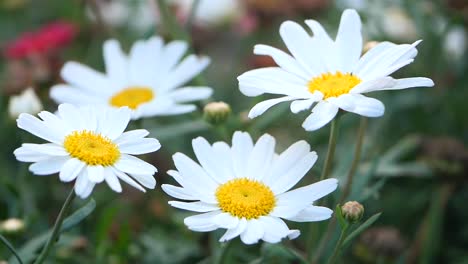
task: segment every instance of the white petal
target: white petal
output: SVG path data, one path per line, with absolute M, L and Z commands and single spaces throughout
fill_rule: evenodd
M 106 41 L 103 46 L 103 53 L 105 66 L 107 74 L 111 80 L 115 80 L 116 84 L 120 84 L 122 86 L 126 86 L 128 81 L 127 76 L 128 78 L 128 58 L 123 52 L 118 41 L 113 39 Z M 94 90 L 97 87 L 102 88 L 98 86 L 94 86 Z
M 188 48 L 188 47 L 187 43 L 182 41 L 177 40 L 169 43 L 165 46 L 164 47 L 162 51 L 161 58 L 157 58 L 160 60 L 160 64 L 164 67 L 164 72 L 168 72 L 176 66 L 176 64 L 180 61 L 182 57 L 186 52 Z
M 113 171 L 110 167 L 106 167 L 105 169 L 104 167 L 104 174 L 106 183 L 108 184 L 111 189 L 118 193 L 122 192 L 122 188 L 117 176 L 115 175 Z
M 245 229 L 247 226 L 247 220 L 244 218 L 240 219 L 239 220 L 238 225 L 235 227 L 227 230 L 224 235 L 220 238 L 219 242 L 225 242 L 230 240 L 238 236 L 245 231 Z
M 331 218 L 332 213 L 333 215 L 333 210 L 330 209 L 325 207 L 311 205 L 302 210 L 296 215 L 292 217 L 288 217 L 287 219 L 291 221 L 302 222 L 307 222 L 320 221 L 325 220 Z
M 151 138 L 141 138 L 134 140 L 125 142 L 125 143 L 118 144 L 120 152 L 128 154 L 137 155 L 149 153 L 156 151 L 160 149 L 161 145 L 157 139 Z
M 410 88 L 415 87 L 430 87 L 434 86 L 434 82 L 431 79 L 422 77 L 413 77 L 415 78 L 411 78 L 395 79 L 396 83 L 392 86 L 388 86 L 378 90 L 397 90 Z
M 180 173 L 184 181 L 188 180 L 194 184 L 198 185 L 200 186 L 194 186 L 190 188 L 197 188 L 201 192 L 208 192 L 213 193 L 218 186 L 218 184 L 195 162 L 182 153 L 177 153 L 173 155 L 174 164 Z M 187 187 L 186 184 L 182 186 Z
M 232 141 L 232 145 L 233 163 L 235 172 L 237 177 L 246 177 L 247 173 L 246 167 L 251 152 L 253 148 L 253 142 L 251 136 L 246 132 L 236 131 L 233 136 Z
M 59 156 L 68 156 L 68 154 L 62 146 L 56 144 L 50 143 L 41 144 L 23 143 L 21 147 L 15 150 L 14 153 L 16 157 L 19 161 L 28 162 L 35 162 L 44 159 Z
M 145 174 L 149 175 L 150 174 L 154 174 L 157 170 L 154 166 L 136 157 L 126 154 L 122 154 L 120 158 L 114 165 L 115 168 L 123 172 L 125 172 L 131 174 Z
M 228 229 L 234 228 L 238 225 L 239 221 L 239 218 L 235 217 L 228 213 L 221 213 L 215 216 L 214 216 L 212 220 L 214 224 L 216 224 L 218 227 Z
M 254 146 L 248 160 L 246 175 L 244 177 L 261 181 L 267 174 L 271 167 L 271 163 L 273 159 L 275 152 L 275 147 L 276 143 L 274 138 L 268 134 L 264 134 L 264 135 L 260 137 Z
M 152 174 L 147 175 L 135 174 L 130 174 L 135 180 L 145 187 L 149 189 L 154 189 L 156 185 L 156 180 L 153 176 Z
M 313 184 L 302 187 L 282 194 L 277 196 L 277 204 L 273 211 L 270 215 L 279 217 L 286 218 L 295 216 L 299 212 L 304 209 L 310 205 L 315 201 L 332 192 L 337 188 L 338 181 L 335 179 L 326 179 Z
M 332 120 L 336 115 L 339 109 L 339 108 L 332 104 L 325 101 L 320 101 L 312 110 L 312 112 L 305 120 L 302 125 L 307 131 L 311 131 L 316 130 L 324 126 Z
M 306 70 L 292 57 L 288 54 L 276 48 L 270 46 L 259 44 L 260 45 L 255 45 L 254 50 L 254 54 L 261 55 L 266 55 L 271 57 L 275 61 L 278 66 L 291 73 L 299 76 L 302 78 L 307 79 L 311 77 L 311 74 L 306 72 Z
M 313 97 L 315 98 L 303 100 L 296 100 L 291 103 L 290 108 L 293 113 L 298 113 L 302 111 L 307 110 L 311 107 L 313 103 L 318 101 L 322 100 L 323 96 L 323 94 L 319 92 L 314 92 Z
M 117 108 L 119 109 L 110 108 L 101 110 L 102 117 L 98 121 L 98 126 L 97 130 L 104 135 L 113 140 L 119 137 L 123 132 L 127 126 L 130 120 L 131 115 L 131 111 L 128 107 Z
M 337 49 L 339 53 L 339 57 L 341 60 L 341 65 L 340 70 L 343 72 L 351 72 L 355 65 L 358 61 L 361 55 L 362 51 L 361 21 L 358 14 L 355 10 L 349 9 L 343 12 L 341 19 L 339 28 L 336 39 L 336 43 Z
M 161 187 L 165 193 L 175 198 L 185 200 L 199 200 L 195 197 L 188 191 L 184 188 L 171 185 L 167 184 L 163 184 Z
M 310 35 L 304 30 L 302 26 L 292 21 L 286 21 L 281 24 L 280 29 L 280 34 L 282 38 L 288 49 L 294 57 L 302 66 L 309 74 L 318 74 L 320 70 L 314 62 L 318 59 L 313 55 L 315 55 L 314 48 L 314 44 Z
M 22 113 L 17 120 L 18 127 L 34 135 L 43 139 L 57 144 L 61 144 L 64 137 L 65 136 L 61 134 L 56 130 L 52 127 L 48 126 L 46 122 L 42 121 L 35 117 L 31 115 L 26 113 Z
M 339 97 L 334 99 L 330 101 L 344 110 L 368 117 L 378 117 L 383 115 L 385 110 L 383 103 L 376 99 L 367 97 L 363 95 L 359 94 L 344 94 Z
M 255 105 L 250 111 L 248 115 L 249 118 L 254 118 L 262 114 L 270 108 L 275 105 L 282 102 L 294 100 L 294 98 L 289 96 L 285 96 L 287 97 L 284 97 L 273 99 L 266 100 Z
M 384 78 L 380 78 L 368 81 L 365 81 L 359 84 L 350 90 L 350 93 L 364 93 L 371 92 L 377 90 L 381 90 L 387 87 L 391 87 L 394 86 L 396 81 L 391 77 L 382 77 Z
M 254 244 L 256 243 L 263 237 L 264 233 L 264 229 L 261 222 L 255 219 L 251 219 L 247 221 L 247 226 L 244 232 L 242 233 L 241 233 L 240 237 L 243 243 L 248 244 Z
M 421 42 L 417 41 L 411 45 L 407 44 L 398 45 L 391 48 L 387 49 L 377 56 L 376 56 L 370 61 L 364 66 L 363 64 L 361 68 L 357 68 L 355 72 L 357 76 L 364 80 L 371 80 L 382 77 L 385 77 L 385 72 L 396 63 L 402 63 L 401 59 L 407 60 L 407 53 L 414 54 L 415 46 Z
M 74 186 L 75 192 L 79 197 L 83 198 L 85 197 L 84 193 L 85 194 L 88 188 L 88 185 L 91 183 L 88 178 L 87 174 L 87 170 L 82 170 L 81 172 L 76 179 L 75 184 L 75 188 Z
M 169 201 L 169 204 L 174 207 L 181 209 L 197 212 L 208 212 L 212 211 L 219 210 L 219 207 L 216 205 L 206 203 L 202 202 L 187 202 L 173 201 Z
M 310 152 L 297 161 L 294 165 L 290 167 L 285 171 L 284 171 L 282 176 L 276 178 L 278 179 L 269 186 L 275 194 L 280 194 L 288 190 L 298 183 L 306 174 L 312 167 L 315 163 L 317 159 L 317 154 L 314 152 Z
M 278 67 L 271 67 L 267 68 L 255 69 L 244 73 L 237 78 L 239 82 L 239 88 L 242 93 L 247 96 L 257 96 L 265 93 L 287 95 L 299 98 L 310 98 L 312 94 L 308 91 L 307 86 L 308 79 L 303 79 L 284 70 Z
M 90 91 L 80 89 L 72 87 L 68 85 L 61 84 L 57 84 L 52 87 L 50 91 L 50 96 L 55 102 L 60 103 L 69 103 L 77 105 L 96 104 L 100 104 L 104 103 L 103 101 L 103 97 L 99 96 L 95 94 Z
M 224 156 L 217 156 L 214 150 L 206 140 L 202 137 L 198 137 L 192 141 L 193 150 L 200 164 L 203 168 L 211 177 L 215 181 L 220 184 L 226 182 L 229 175 L 225 174 L 229 173 L 223 165 L 222 161 L 230 157 Z
M 259 218 L 260 223 L 261 222 L 265 232 L 262 239 L 267 242 L 270 243 L 276 243 L 280 242 L 283 238 L 287 237 L 291 232 L 283 220 L 280 219 L 275 217 L 265 216 L 263 216 Z
M 74 130 L 81 130 L 85 129 L 87 121 L 89 122 L 89 120 L 85 120 L 83 114 L 78 107 L 75 106 L 67 103 L 63 103 L 65 104 L 60 104 L 58 107 L 58 113 L 62 120 L 67 123 L 69 127 L 70 127 Z
M 95 166 L 87 166 L 87 171 L 88 177 L 91 182 L 97 183 L 101 183 L 105 178 L 104 171 L 104 167 L 99 165 Z
M 47 175 L 56 173 L 60 171 L 62 167 L 69 158 L 70 157 L 53 157 L 48 159 L 39 161 L 29 166 L 29 170 L 35 174 L 38 175 Z
M 287 176 L 284 174 L 291 168 L 300 160 L 306 155 L 310 152 L 310 145 L 306 141 L 302 140 L 293 144 L 284 151 L 274 160 L 273 165 L 270 176 L 265 178 L 263 181 L 266 185 L 271 186 L 277 181 L 279 177 Z
M 210 190 L 206 189 L 204 184 L 200 184 L 200 178 L 194 178 L 191 174 L 185 177 L 181 176 L 178 171 L 170 170 L 166 173 L 171 176 L 183 187 L 185 191 L 189 193 L 201 201 L 214 204 L 218 202 L 215 196 L 215 188 Z
M 178 65 L 170 72 L 167 78 L 163 84 L 161 84 L 162 89 L 166 90 L 170 90 L 184 84 L 197 75 L 202 71 L 209 65 L 210 61 L 209 57 L 200 57 L 193 55 L 189 55 Z
M 126 174 L 123 172 L 115 168 L 111 167 L 110 168 L 117 177 L 125 182 L 130 185 L 139 190 L 143 192 L 145 192 L 147 191 L 134 180 Z
M 353 73 L 357 73 L 358 72 L 365 66 L 369 63 L 373 61 L 379 56 L 383 53 L 390 49 L 398 45 L 388 42 L 381 42 L 372 48 L 363 55 L 355 66 L 353 72 Z
M 209 87 L 184 87 L 170 92 L 167 96 L 168 96 L 173 100 L 178 103 L 179 103 L 202 100 L 209 98 L 212 94 L 213 93 L 213 89 Z
M 61 71 L 61 75 L 64 80 L 68 83 L 79 88 L 86 90 L 95 94 L 107 95 L 111 92 L 110 89 L 110 84 L 105 75 L 94 70 L 82 64 L 75 62 L 66 62 Z
M 64 164 L 60 171 L 59 176 L 60 180 L 64 182 L 68 182 L 74 180 L 77 176 L 82 174 L 82 172 L 86 165 L 85 163 L 75 158 L 71 158 Z
M 213 217 L 219 214 L 221 212 L 219 211 L 215 211 L 213 212 L 209 212 L 201 214 L 191 216 L 184 219 L 184 224 L 191 230 L 199 232 L 207 232 L 212 231 L 218 228 L 212 221 Z
M 127 143 L 127 142 L 146 137 L 149 133 L 147 130 L 143 129 L 138 129 L 136 130 L 128 131 L 122 134 L 116 139 L 115 138 L 114 143 L 119 145 Z

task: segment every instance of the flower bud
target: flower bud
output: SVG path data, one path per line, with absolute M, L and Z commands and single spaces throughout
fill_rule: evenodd
M 24 230 L 25 226 L 24 221 L 20 219 L 14 218 L 10 218 L 0 223 L 0 232 L 9 233 L 13 234 L 14 233 L 18 233 Z
M 43 110 L 43 106 L 40 100 L 37 96 L 33 89 L 34 88 L 29 88 L 25 90 L 19 95 L 10 97 L 8 108 L 8 111 L 11 118 L 15 119 L 22 113 L 36 114 Z
M 218 125 L 224 123 L 228 118 L 231 112 L 231 109 L 229 105 L 224 102 L 212 102 L 205 105 L 204 110 L 204 119 L 209 123 L 213 125 Z
M 354 223 L 359 221 L 362 217 L 364 213 L 364 208 L 359 202 L 353 201 L 349 201 L 344 204 L 341 208 L 342 214 L 345 219 L 350 223 Z

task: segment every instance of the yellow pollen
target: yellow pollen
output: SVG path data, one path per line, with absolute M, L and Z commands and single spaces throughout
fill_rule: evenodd
M 324 96 L 324 99 L 331 97 L 337 97 L 343 94 L 347 94 L 353 88 L 360 83 L 361 83 L 361 79 L 356 76 L 349 73 L 344 74 L 338 71 L 334 74 L 328 73 L 324 73 L 319 76 L 312 79 L 308 84 L 308 88 L 311 93 L 318 91 L 322 92 Z
M 96 165 L 109 166 L 114 164 L 120 158 L 120 151 L 116 144 L 114 143 L 108 138 L 90 131 L 85 130 L 81 131 L 75 131 L 64 138 L 64 148 L 71 156 L 80 160 L 89 165 Z
M 223 211 L 239 218 L 254 219 L 269 214 L 273 209 L 276 203 L 276 199 L 270 188 L 263 183 L 245 178 L 236 178 L 238 179 L 231 180 L 219 186 L 216 191 L 216 196 L 219 206 Z
M 151 88 L 143 86 L 133 86 L 125 89 L 112 96 L 109 102 L 112 106 L 119 107 L 127 106 L 132 109 L 136 109 L 140 105 L 150 101 L 156 96 Z

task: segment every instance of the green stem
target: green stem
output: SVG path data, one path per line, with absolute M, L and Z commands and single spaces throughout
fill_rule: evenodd
M 40 264 L 44 262 L 48 255 L 53 245 L 57 239 L 61 226 L 65 217 L 65 215 L 69 208 L 76 195 L 75 194 L 74 187 L 70 192 L 60 211 L 53 228 L 51 235 L 48 240 L 41 253 L 34 263 L 35 264 Z
M 327 263 L 329 264 L 333 264 L 336 263 L 336 262 L 341 250 L 341 246 L 346 237 L 346 235 L 349 225 L 347 225 L 343 228 L 338 241 L 336 245 L 332 255 L 328 261 Z
M 326 158 L 322 172 L 320 179 L 321 180 L 323 180 L 327 178 L 330 172 L 332 163 L 333 161 L 334 154 L 337 141 L 338 133 L 339 120 L 340 116 L 338 115 L 332 120 L 329 140 L 328 149 Z
M 172 39 L 178 39 L 183 40 L 189 43 L 190 43 L 190 39 L 187 33 L 184 31 L 175 18 L 175 17 L 171 12 L 166 0 L 156 0 L 159 8 L 164 25 L 171 35 Z
M 360 161 L 362 147 L 364 139 L 365 132 L 367 127 L 367 119 L 366 117 L 362 117 L 360 123 L 355 150 L 354 157 L 352 164 L 347 176 L 346 185 L 345 185 L 339 201 L 340 205 L 346 199 L 349 194 L 350 193 L 354 177 Z
M 0 236 L 0 240 L 10 251 L 16 258 L 20 264 L 24 264 L 23 263 L 21 259 L 16 251 L 12 245 L 6 238 L 1 235 Z
M 232 241 L 227 241 L 223 246 L 222 244 L 218 259 L 217 260 L 215 263 L 218 264 L 224 264 L 228 261 L 227 260 L 228 253 L 233 243 Z
M 186 22 L 185 27 L 187 31 L 191 31 L 190 30 L 193 24 L 196 14 L 196 12 L 200 2 L 200 0 L 194 0 L 191 6 L 191 8 L 189 16 Z

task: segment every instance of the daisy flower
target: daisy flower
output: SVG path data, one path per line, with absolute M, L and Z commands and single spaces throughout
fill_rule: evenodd
M 290 107 L 293 114 L 308 109 L 315 103 L 311 113 L 301 125 L 308 131 L 319 129 L 333 119 L 340 109 L 369 117 L 378 117 L 383 115 L 385 107 L 379 100 L 361 95 L 365 93 L 380 90 L 396 90 L 414 87 L 429 87 L 434 85 L 433 81 L 427 78 L 420 77 L 397 79 L 388 76 L 399 69 L 413 62 L 417 52 L 416 47 L 420 42 L 399 45 L 388 42 L 382 42 L 361 56 L 362 48 L 361 22 L 359 16 L 355 10 L 345 10 L 342 16 L 336 39 L 332 40 L 322 26 L 315 20 L 304 21 L 313 33 L 312 37 L 297 23 L 290 21 L 284 22 L 280 28 L 280 34 L 292 56 L 278 49 L 265 45 L 256 45 L 253 52 L 258 55 L 266 55 L 272 57 L 279 67 L 262 68 L 249 71 L 238 77 L 240 91 L 247 96 L 256 96 L 266 93 L 285 96 L 263 101 L 254 106 L 249 113 L 250 118 L 257 117 L 273 106 L 281 102 L 292 101 Z
M 160 143 L 155 138 L 144 138 L 150 133 L 143 129 L 124 132 L 130 120 L 131 110 L 127 108 L 114 109 L 105 107 L 79 107 L 68 104 L 60 104 L 56 115 L 44 110 L 38 114 L 41 119 L 25 113 L 21 114 L 17 120 L 18 127 L 49 142 L 44 144 L 37 144 L 25 143 L 19 148 L 14 151 L 16 158 L 23 162 L 34 162 L 28 169 L 36 175 L 46 175 L 58 173 L 61 181 L 68 182 L 75 180 L 74 188 L 77 195 L 84 199 L 90 195 L 95 185 L 104 181 L 108 184 L 111 189 L 117 192 L 122 191 L 119 179 L 144 192 L 144 187 L 154 189 L 156 184 L 153 175 L 157 170 L 154 166 L 138 158 L 133 156 L 153 152 L 160 148 Z
M 61 75 L 67 84 L 59 84 L 52 87 L 50 95 L 56 102 L 80 105 L 96 104 L 109 106 L 117 108 L 127 106 L 132 110 L 132 119 L 138 119 L 144 117 L 180 114 L 195 111 L 196 105 L 184 103 L 208 98 L 212 93 L 212 89 L 208 87 L 195 87 L 189 86 L 181 87 L 207 67 L 210 61 L 207 57 L 199 57 L 195 55 L 190 55 L 181 60 L 188 48 L 187 43 L 182 41 L 173 41 L 165 45 L 160 37 L 153 37 L 148 40 L 137 41 L 131 48 L 129 55 L 124 54 L 117 40 L 109 40 L 104 43 L 103 51 L 106 73 L 105 75 L 77 62 L 66 62 L 61 71 Z
M 310 150 L 310 146 L 304 141 L 297 142 L 279 155 L 275 153 L 275 139 L 266 133 L 254 144 L 248 133 L 242 132 L 237 132 L 233 134 L 232 147 L 224 142 L 217 142 L 211 145 L 203 138 L 199 137 L 193 140 L 193 148 L 200 165 L 182 153 L 176 153 L 173 158 L 177 170 L 167 171 L 182 187 L 165 184 L 161 188 L 170 196 L 191 202 L 170 201 L 169 204 L 177 208 L 202 213 L 185 218 L 184 222 L 190 230 L 201 232 L 208 232 L 220 228 L 227 229 L 226 233 L 220 238 L 220 242 L 227 241 L 239 236 L 245 244 L 252 244 L 262 240 L 271 243 L 276 243 L 287 237 L 294 240 L 301 233 L 297 230 L 290 230 L 282 219 L 299 222 L 321 221 L 331 217 L 332 211 L 328 208 L 313 205 L 314 201 L 334 191 L 337 187 L 337 179 L 328 179 L 290 191 L 292 187 L 298 183 L 311 168 L 317 159 L 317 154 Z

